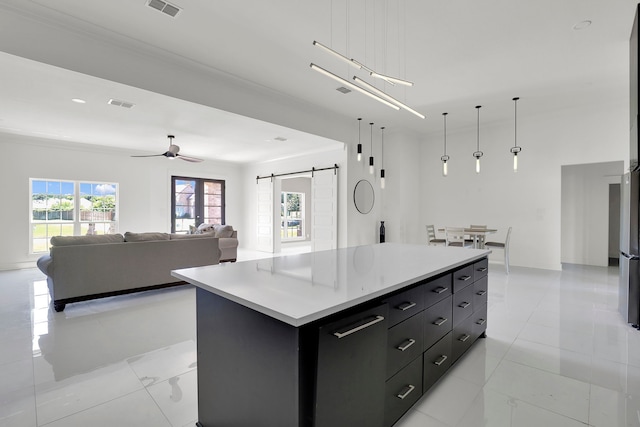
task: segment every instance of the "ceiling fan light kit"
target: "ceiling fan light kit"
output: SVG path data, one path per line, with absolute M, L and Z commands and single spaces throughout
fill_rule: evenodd
M 202 162 L 203 159 L 187 156 L 179 154 L 180 147 L 174 144 L 173 143 L 174 135 L 166 135 L 169 140 L 169 147 L 166 152 L 160 154 L 150 155 L 134 155 L 130 157 L 157 157 L 162 156 L 172 160 L 178 158 L 185 161 L 197 163 L 195 162 Z

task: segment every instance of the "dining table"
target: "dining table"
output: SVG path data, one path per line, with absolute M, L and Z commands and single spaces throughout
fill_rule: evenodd
M 498 231 L 497 229 L 483 228 L 457 227 L 454 227 L 459 229 L 462 228 L 465 234 L 470 236 L 473 241 L 473 249 L 481 249 L 483 245 L 480 241 L 484 242 L 484 239 L 480 238 L 487 235 L 496 233 Z M 438 231 L 441 232 L 445 232 L 447 228 L 439 228 Z

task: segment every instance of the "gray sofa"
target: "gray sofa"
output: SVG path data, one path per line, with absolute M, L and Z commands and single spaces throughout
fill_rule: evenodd
M 175 269 L 218 264 L 220 259 L 219 239 L 210 234 L 194 235 L 184 235 L 161 233 L 128 233 L 108 235 L 52 237 L 50 254 L 42 257 L 37 261 L 38 268 L 47 276 L 48 288 L 56 311 L 63 311 L 66 304 L 91 299 L 181 284 L 169 273 Z

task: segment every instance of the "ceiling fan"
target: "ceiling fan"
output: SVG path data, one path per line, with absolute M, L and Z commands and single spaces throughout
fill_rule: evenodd
M 186 161 L 193 162 L 201 162 L 204 160 L 198 158 L 186 156 L 179 154 L 180 147 L 174 144 L 173 145 L 173 141 L 174 135 L 167 135 L 170 143 L 169 147 L 167 151 L 161 154 L 149 155 L 135 155 L 130 157 L 152 157 L 163 156 L 172 159 L 178 158 Z

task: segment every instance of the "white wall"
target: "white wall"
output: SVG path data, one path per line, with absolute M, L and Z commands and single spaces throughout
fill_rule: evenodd
M 561 228 L 561 262 L 566 263 L 603 266 L 608 266 L 609 250 L 609 186 L 613 183 L 619 183 L 624 170 L 624 161 L 562 166 L 562 186 L 561 190 L 562 198 L 561 207 L 562 211 Z
M 431 223 L 439 227 L 449 225 L 486 224 L 501 231 L 490 239 L 503 240 L 509 226 L 513 227 L 511 239 L 511 261 L 512 265 L 551 269 L 561 269 L 561 165 L 624 160 L 628 168 L 628 147 L 629 141 L 628 108 L 626 97 L 622 97 L 613 105 L 606 105 L 596 102 L 581 109 L 557 111 L 541 116 L 518 116 L 518 144 L 523 148 L 517 173 L 512 172 L 512 156 L 508 151 L 513 144 L 513 123 L 481 125 L 482 172 L 475 174 L 473 153 L 476 147 L 476 128 L 448 135 L 448 153 L 451 157 L 448 178 L 441 175 L 442 136 L 432 136 L 422 146 L 422 192 L 421 219 L 424 224 Z M 495 252 L 490 258 L 500 260 L 503 254 Z M 606 241 L 601 245 L 607 247 Z
M 240 176 L 241 168 L 235 164 L 207 161 L 197 164 L 169 160 L 164 158 L 134 159 L 115 150 L 102 149 L 98 147 L 64 143 L 49 140 L 21 137 L 0 133 L 0 151 L 6 155 L 0 156 L 0 179 L 2 183 L 3 207 L 0 211 L 0 222 L 3 226 L 3 237 L 0 241 L 0 270 L 33 267 L 39 255 L 29 254 L 29 178 L 39 178 L 114 182 L 119 184 L 119 232 L 170 231 L 170 177 L 174 175 L 221 179 L 226 180 L 226 222 L 233 225 L 242 223 L 244 201 Z

